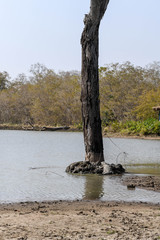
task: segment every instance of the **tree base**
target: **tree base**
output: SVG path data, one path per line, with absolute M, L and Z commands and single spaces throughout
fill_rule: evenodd
M 85 161 L 90 162 L 94 164 L 95 164 L 99 165 L 102 161 L 103 163 L 104 161 L 103 151 L 102 153 L 94 153 L 91 152 L 87 153 L 85 157 Z
M 88 161 L 79 161 L 81 162 L 76 162 L 71 164 L 66 168 L 66 172 L 69 173 L 78 174 L 94 174 L 107 175 L 118 174 L 122 174 L 126 171 L 125 170 L 121 164 L 116 164 L 118 165 L 112 164 L 108 164 L 104 162 L 98 163 L 92 163 Z

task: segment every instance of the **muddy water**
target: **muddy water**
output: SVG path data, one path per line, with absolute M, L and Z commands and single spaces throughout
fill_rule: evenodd
M 109 176 L 97 176 L 93 175 L 83 176 L 73 176 L 65 173 L 65 168 L 71 163 L 75 161 L 80 161 L 84 159 L 84 154 L 83 137 L 82 133 L 58 132 L 37 132 L 15 131 L 6 131 L 0 130 L 0 164 L 1 168 L 0 177 L 0 203 L 9 202 L 34 201 L 56 200 L 95 199 L 105 200 L 128 201 L 160 202 L 160 193 L 153 192 L 140 189 L 136 189 L 133 191 L 129 190 L 121 184 L 121 177 Z M 105 158 L 108 163 L 121 163 L 125 165 L 128 172 L 139 174 L 155 174 L 160 176 L 160 141 L 152 140 L 122 139 L 112 139 L 104 138 L 104 142 Z

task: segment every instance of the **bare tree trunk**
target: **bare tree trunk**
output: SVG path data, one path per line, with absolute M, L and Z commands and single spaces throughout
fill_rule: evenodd
M 100 22 L 106 10 L 109 0 L 91 0 L 90 13 L 85 16 L 84 22 L 85 26 L 82 35 L 81 39 L 82 51 L 82 70 L 81 74 L 82 78 L 81 91 L 82 113 L 83 128 L 84 136 L 85 149 L 86 153 L 85 160 L 88 161 L 98 163 L 104 161 L 103 149 L 103 145 L 101 125 L 100 112 L 99 89 L 99 79 L 98 68 L 99 46 L 99 30 Z

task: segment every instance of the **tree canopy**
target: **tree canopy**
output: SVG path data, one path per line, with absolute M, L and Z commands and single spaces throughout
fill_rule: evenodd
M 0 123 L 11 123 L 24 124 L 29 121 L 35 124 L 50 125 L 72 125 L 77 124 L 81 125 L 80 94 L 80 72 L 62 72 L 57 74 L 52 70 L 40 64 L 36 64 L 31 67 L 31 72 L 30 76 L 25 76 L 24 74 L 20 74 L 15 80 L 11 80 L 8 73 L 0 72 L 1 87 L 0 96 Z M 160 105 L 160 63 L 156 62 L 145 67 L 144 68 L 135 66 L 128 62 L 122 64 L 116 63 L 109 64 L 99 69 L 100 83 L 101 116 L 103 125 L 107 125 L 111 121 L 141 120 L 145 120 L 150 117 L 158 118 L 158 113 L 152 110 L 152 107 Z

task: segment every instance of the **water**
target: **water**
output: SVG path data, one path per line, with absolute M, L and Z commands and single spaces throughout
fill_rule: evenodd
M 6 131 L 0 130 L 0 165 L 1 169 L 0 176 L 0 203 L 31 201 L 62 200 L 91 199 L 126 201 L 139 201 L 152 202 L 156 203 L 160 202 L 160 193 L 138 189 L 131 191 L 121 184 L 121 177 L 89 175 L 85 176 L 70 175 L 65 173 L 65 169 L 70 163 L 83 160 L 85 155 L 84 150 L 82 133 L 60 132 L 48 132 Z M 143 173 L 160 175 L 160 141 L 152 140 L 122 139 L 112 139 L 104 138 L 105 159 L 108 163 L 121 163 L 126 165 L 127 171 L 138 173 Z

